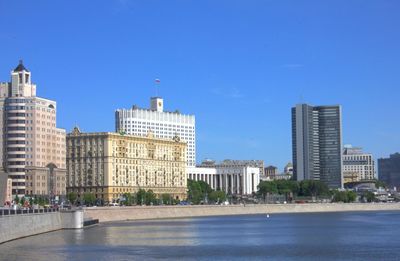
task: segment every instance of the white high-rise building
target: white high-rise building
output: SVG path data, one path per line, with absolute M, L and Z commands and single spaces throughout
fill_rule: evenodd
M 175 135 L 179 136 L 182 141 L 186 142 L 188 146 L 187 153 L 187 166 L 195 166 L 196 160 L 196 147 L 195 124 L 195 116 L 182 114 L 178 111 L 170 112 L 164 110 L 163 98 L 158 97 L 152 97 L 150 101 L 150 109 L 145 109 L 134 106 L 130 109 L 116 109 L 115 116 L 116 131 L 132 135 L 143 136 L 147 136 L 148 132 L 152 132 L 156 138 L 172 139 Z

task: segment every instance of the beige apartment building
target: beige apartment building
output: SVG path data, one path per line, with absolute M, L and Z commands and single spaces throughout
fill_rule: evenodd
M 36 85 L 31 82 L 31 72 L 24 67 L 21 60 L 19 64 L 11 73 L 11 82 L 0 83 L 0 124 L 2 125 L 0 129 L 0 143 L 2 147 L 0 151 L 0 159 L 3 164 L 6 173 L 12 180 L 12 192 L 13 196 L 36 195 L 51 196 L 55 197 L 65 195 L 65 177 L 66 173 L 65 164 L 65 130 L 56 127 L 56 102 L 48 99 L 41 98 L 36 96 Z
M 366 181 L 375 179 L 375 163 L 372 154 L 363 152 L 362 148 L 357 147 L 353 147 L 350 145 L 345 145 L 343 152 L 343 167 L 344 183 Z
M 82 133 L 76 126 L 72 133 L 67 135 L 67 192 L 77 192 L 79 196 L 87 192 L 95 193 L 96 198 L 106 202 L 112 202 L 117 200 L 125 193 L 135 193 L 140 189 L 151 190 L 158 195 L 166 193 L 171 194 L 174 198 L 185 199 L 186 195 L 187 180 L 186 175 L 186 156 L 187 144 L 183 142 L 176 136 L 171 140 L 155 138 L 150 131 L 147 137 L 126 135 L 118 133 L 103 132 L 91 133 Z

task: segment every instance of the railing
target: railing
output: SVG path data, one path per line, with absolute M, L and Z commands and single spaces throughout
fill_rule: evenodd
M 60 210 L 58 209 L 46 208 L 48 209 L 20 209 L 16 210 L 12 209 L 0 209 L 0 217 L 14 215 L 38 214 L 47 213 L 57 212 Z

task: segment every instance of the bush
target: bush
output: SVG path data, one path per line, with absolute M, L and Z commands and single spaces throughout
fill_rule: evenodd
M 335 191 L 334 194 L 332 201 L 335 202 L 341 202 L 348 203 L 353 202 L 355 201 L 357 196 L 355 192 L 353 191 Z

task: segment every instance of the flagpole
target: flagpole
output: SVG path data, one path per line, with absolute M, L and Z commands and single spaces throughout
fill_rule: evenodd
M 160 83 L 160 79 L 156 78 L 155 81 L 156 95 L 157 98 L 158 96 L 158 88 Z

